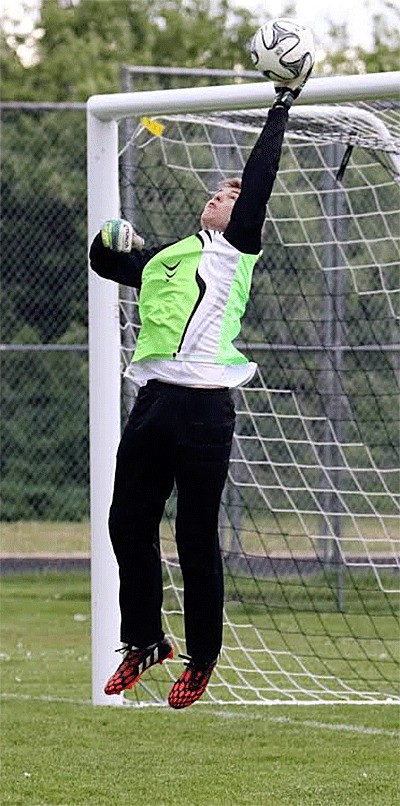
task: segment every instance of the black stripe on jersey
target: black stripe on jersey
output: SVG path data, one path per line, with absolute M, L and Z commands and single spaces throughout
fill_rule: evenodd
M 205 245 L 202 235 L 198 232 L 196 235 L 200 241 L 202 245 L 203 250 Z M 211 232 L 207 230 L 203 230 L 203 231 L 208 237 L 210 241 L 211 243 L 213 239 Z
M 199 294 L 191 313 L 187 321 L 179 344 L 177 352 L 181 352 L 180 351 L 188 329 L 191 322 L 206 292 L 206 283 L 199 273 L 197 268 L 195 278 L 196 282 L 199 289 Z

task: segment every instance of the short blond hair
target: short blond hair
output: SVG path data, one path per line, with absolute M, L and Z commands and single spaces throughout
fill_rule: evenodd
M 218 185 L 218 189 L 228 188 L 228 187 L 239 190 L 240 192 L 241 188 L 242 182 L 241 178 L 235 177 L 237 178 L 230 178 L 222 180 Z

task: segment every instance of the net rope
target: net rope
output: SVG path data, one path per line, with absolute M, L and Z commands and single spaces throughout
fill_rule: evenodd
M 398 393 L 399 389 L 399 250 L 400 104 L 388 101 L 292 109 L 279 171 L 263 231 L 264 253 L 255 270 L 252 293 L 238 346 L 259 366 L 251 385 L 235 391 L 237 421 L 229 475 L 221 510 L 220 531 L 226 581 L 224 643 L 222 656 L 202 702 L 297 703 L 398 701 L 399 487 Z M 150 246 L 184 237 L 197 229 L 203 203 L 222 178 L 239 175 L 266 116 L 261 109 L 234 112 L 157 118 L 164 128 L 161 136 L 154 136 L 140 120 L 120 126 L 120 173 L 122 214 L 131 220 Z M 164 610 L 165 628 L 181 652 L 185 651 L 182 621 L 183 589 L 174 540 L 175 498 L 170 499 L 161 527 L 165 595 Z M 121 369 L 128 367 L 140 325 L 136 295 L 121 288 Z M 172 663 L 167 671 L 150 673 L 143 686 L 136 687 L 133 701 L 142 704 L 164 701 L 170 678 L 177 673 Z M 125 408 L 128 412 L 136 395 L 130 379 L 123 382 Z M 341 179 L 337 177 L 347 151 L 348 162 Z

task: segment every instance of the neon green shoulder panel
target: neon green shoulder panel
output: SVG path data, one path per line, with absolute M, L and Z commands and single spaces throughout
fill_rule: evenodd
M 160 358 L 171 358 L 178 350 L 188 320 L 198 300 L 200 291 L 195 277 L 202 253 L 202 247 L 199 238 L 193 235 L 160 251 L 147 263 L 143 272 L 139 303 L 139 312 L 142 323 L 133 360 L 138 361 L 147 357 Z

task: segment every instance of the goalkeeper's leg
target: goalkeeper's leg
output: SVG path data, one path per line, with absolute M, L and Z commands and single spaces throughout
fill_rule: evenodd
M 162 443 L 158 431 L 154 437 L 152 392 L 146 388 L 140 391 L 121 440 L 117 455 L 114 491 L 109 520 L 110 537 L 119 567 L 120 583 L 121 641 L 128 646 L 147 647 L 162 640 L 163 634 L 161 618 L 162 596 L 162 576 L 159 539 L 159 527 L 166 500 L 172 492 L 173 474 L 171 466 L 171 451 Z
M 184 708 L 195 702 L 204 692 L 219 655 L 222 643 L 223 605 L 223 571 L 218 532 L 218 519 L 221 498 L 228 471 L 235 417 L 233 405 L 228 390 L 201 390 L 199 397 L 201 413 L 192 406 L 193 422 L 188 422 L 186 431 L 187 441 L 183 440 L 178 452 L 176 480 L 178 493 L 177 503 L 176 536 L 179 557 L 184 583 L 184 608 L 186 643 L 189 662 L 185 670 L 173 686 L 169 696 L 169 704 L 174 708 Z M 189 395 L 197 394 L 190 389 Z

